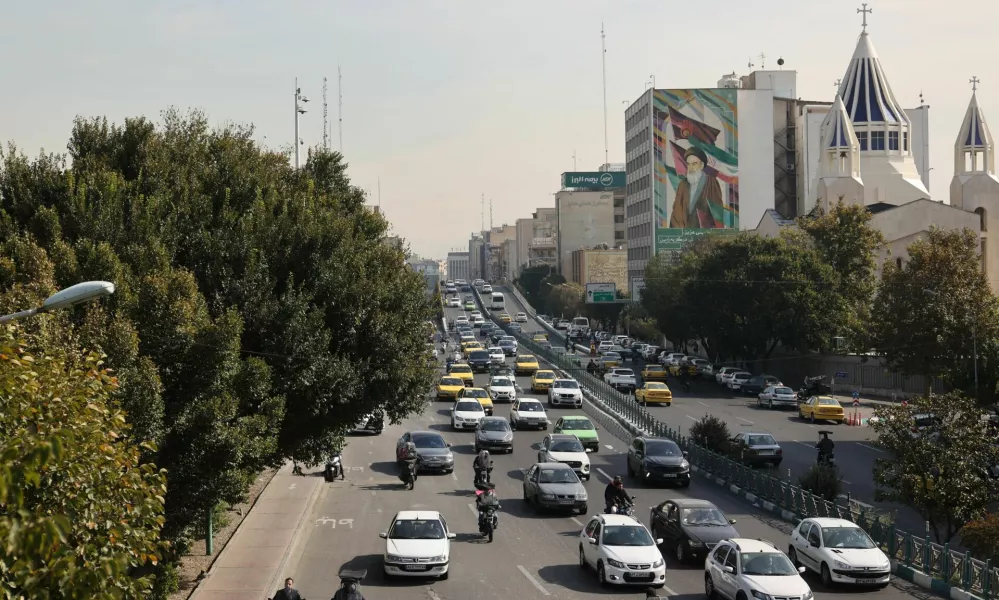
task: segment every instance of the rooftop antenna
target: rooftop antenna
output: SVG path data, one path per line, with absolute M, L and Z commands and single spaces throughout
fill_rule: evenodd
M 490 199 L 489 204 L 490 230 L 492 230 L 493 226 L 493 203 L 492 199 Z
M 753 62 L 752 61 L 752 57 L 750 57 L 748 64 L 748 68 L 751 72 L 755 66 Z
M 842 80 L 841 79 L 837 79 L 834 83 L 834 87 L 838 88 L 841 86 L 842 82 Z
M 760 53 L 759 57 L 761 61 L 761 70 L 765 70 L 765 61 L 766 57 L 764 53 Z
M 867 9 L 868 3 L 863 3 L 861 8 L 857 9 L 857 13 L 863 13 L 862 28 L 862 33 L 866 33 L 866 29 L 868 25 L 867 20 L 867 15 L 873 12 L 873 9 Z
M 329 145 L 328 113 L 327 90 L 328 92 L 327 78 L 324 76 L 323 81 L 322 97 L 323 101 L 323 145 L 324 149 L 328 149 Z
M 480 231 L 483 231 L 485 229 L 484 226 L 485 206 L 484 193 L 482 193 L 480 201 Z
M 603 102 L 605 159 L 605 165 L 609 164 L 609 159 L 607 103 L 607 90 L 606 67 L 606 50 L 604 24 L 601 22 L 602 63 Z
M 922 89 L 919 94 L 920 103 L 921 107 L 924 103 L 924 95 Z
M 343 151 L 343 132 L 342 128 L 343 122 L 342 109 L 343 105 L 342 96 L 342 73 L 340 65 L 338 63 L 338 126 L 339 148 L 341 155 Z
M 377 198 L 378 206 L 381 207 L 381 196 L 380 179 L 380 175 L 377 179 Z

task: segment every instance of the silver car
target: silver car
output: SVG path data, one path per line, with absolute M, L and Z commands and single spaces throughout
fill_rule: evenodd
M 526 503 L 534 505 L 536 509 L 550 508 L 576 511 L 580 514 L 586 514 L 588 507 L 588 497 L 585 487 L 573 469 L 569 465 L 560 463 L 536 463 L 525 473 L 523 481 L 523 497 Z
M 797 407 L 797 394 L 791 388 L 784 386 L 770 386 L 758 395 L 758 407 L 765 406 L 770 409 L 781 406 Z
M 476 429 L 474 447 L 476 453 L 483 450 L 513 452 L 513 443 L 514 435 L 511 426 L 505 417 L 491 416 L 481 420 Z

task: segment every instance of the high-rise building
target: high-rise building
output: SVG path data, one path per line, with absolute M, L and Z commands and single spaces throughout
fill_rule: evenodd
M 626 174 L 622 168 L 605 170 L 612 165 L 604 165 L 601 171 L 582 173 L 571 172 L 562 174 L 562 189 L 556 193 L 557 228 L 556 233 L 557 252 L 559 273 L 568 278 L 572 267 L 570 258 L 575 250 L 594 247 L 603 244 L 613 248 L 623 248 L 626 242 L 626 229 L 624 209 L 625 199 Z
M 469 252 L 449 252 L 446 259 L 447 263 L 447 278 L 451 280 L 463 279 L 468 280 L 472 279 L 469 269 Z

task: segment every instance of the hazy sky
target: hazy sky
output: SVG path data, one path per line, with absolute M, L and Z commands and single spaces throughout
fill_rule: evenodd
M 600 40 L 601 20 L 606 26 L 610 162 L 624 162 L 623 111 L 654 73 L 658 88 L 713 87 L 724 72 L 746 74 L 749 57 L 765 53 L 768 68 L 783 56 L 786 69 L 798 70 L 798 96 L 810 100 L 831 101 L 836 80 L 843 77 L 860 31 L 859 2 L 842 0 L 718 0 L 702 3 L 655 0 L 508 0 L 502 3 L 473 0 L 180 1 L 4 2 L 0 20 L 0 52 L 6 56 L 0 105 L 0 142 L 15 141 L 25 152 L 64 151 L 73 116 L 106 116 L 116 122 L 137 114 L 155 118 L 168 106 L 201 108 L 216 122 L 253 122 L 262 142 L 278 148 L 293 140 L 294 77 L 312 101 L 300 125 L 306 146 L 322 143 L 322 82 L 329 77 L 329 109 L 336 145 L 337 65 L 343 70 L 343 147 L 354 183 L 375 194 L 380 176 L 382 206 L 395 229 L 420 255 L 442 257 L 451 247 L 466 247 L 469 232 L 480 229 L 480 193 L 493 200 L 493 223 L 512 223 L 540 206 L 552 206 L 562 171 L 572 170 L 575 151 L 579 170 L 592 170 L 604 162 Z M 931 109 L 931 191 L 935 199 L 946 199 L 953 170 L 953 144 L 970 96 L 969 77 L 980 77 L 979 97 L 988 117 L 999 114 L 999 44 L 993 34 L 999 21 L 999 1 L 871 0 L 870 33 L 895 94 L 904 107 L 917 106 L 921 89 Z

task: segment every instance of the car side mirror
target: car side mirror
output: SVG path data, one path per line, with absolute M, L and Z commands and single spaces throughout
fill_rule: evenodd
M 800 574 L 805 574 L 807 570 L 807 568 L 803 566 L 802 566 L 797 569 Z
M 664 542 L 665 541 L 661 538 L 657 538 L 655 541 L 656 545 L 662 545 Z
M 641 459 L 644 457 L 643 453 L 640 451 L 636 451 L 635 454 L 636 458 Z
M 682 451 L 682 456 L 685 458 L 687 458 L 689 455 L 688 451 Z
M 596 545 L 597 543 L 597 542 L 596 538 L 591 538 L 593 537 L 587 539 L 591 545 Z
M 383 539 L 387 539 L 387 532 L 381 532 L 380 534 L 379 532 L 379 537 Z
M 729 523 L 734 525 L 735 523 L 736 525 L 736 519 L 729 519 Z
M 447 535 L 448 539 L 455 539 L 457 536 L 457 534 L 455 533 L 448 533 Z
M 449 448 L 451 448 L 451 444 L 450 443 L 446 443 L 446 447 Z
M 730 574 L 734 574 L 735 572 L 734 567 L 727 565 L 723 567 L 725 572 Z

